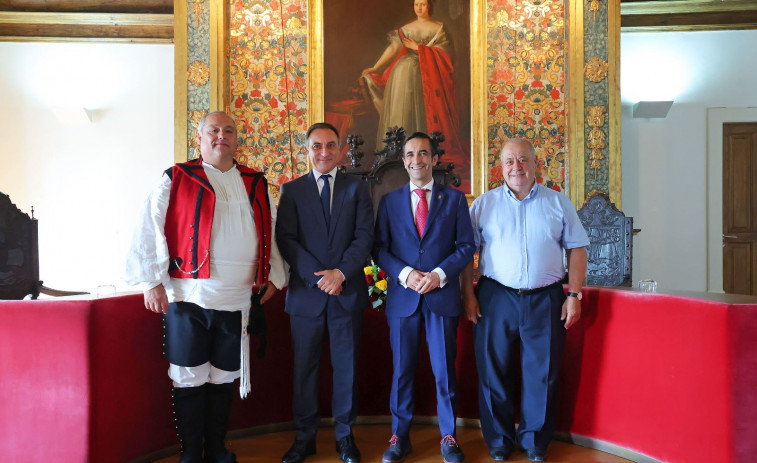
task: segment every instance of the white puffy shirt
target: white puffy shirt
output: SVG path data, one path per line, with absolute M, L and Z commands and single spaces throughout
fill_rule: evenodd
M 249 310 L 251 293 L 258 265 L 258 238 L 251 206 L 240 174 L 235 166 L 223 173 L 209 164 L 203 162 L 203 167 L 216 196 L 213 222 L 211 230 L 209 259 L 204 265 L 210 265 L 210 279 L 184 279 L 170 278 L 168 274 L 169 258 L 164 229 L 171 188 L 171 180 L 166 174 L 146 200 L 127 258 L 126 281 L 145 291 L 162 283 L 166 289 L 169 301 L 174 302 L 184 301 L 193 303 L 205 308 L 226 311 Z M 269 279 L 279 290 L 286 285 L 288 271 L 272 235 Z M 275 204 L 269 192 L 269 201 L 271 205 L 272 227 L 274 231 L 277 214 Z

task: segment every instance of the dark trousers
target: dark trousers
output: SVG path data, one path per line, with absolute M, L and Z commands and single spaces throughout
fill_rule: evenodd
M 329 298 L 326 310 L 319 317 L 307 317 L 290 315 L 290 321 L 294 361 L 293 409 L 297 440 L 312 441 L 315 437 L 320 420 L 319 407 L 319 383 L 321 360 L 325 335 L 328 331 L 331 360 L 333 371 L 332 415 L 335 421 L 335 434 L 337 440 L 351 434 L 351 428 L 357 416 L 357 364 L 359 353 L 363 314 L 361 310 L 350 313 L 343 309 L 333 296 Z
M 566 298 L 561 285 L 557 284 L 533 294 L 519 294 L 514 290 L 504 287 L 494 280 L 483 277 L 479 282 L 476 290 L 482 317 L 474 327 L 474 342 L 479 381 L 480 420 L 484 439 L 490 448 L 503 446 L 507 440 L 511 446 L 517 443 L 525 449 L 546 450 L 555 428 L 555 388 L 566 332 L 560 317 L 563 303 Z M 513 390 L 518 348 L 520 348 L 520 360 L 522 379 L 520 422 L 516 439 L 514 409 L 516 401 Z
M 227 371 L 235 371 L 240 369 L 241 312 L 230 312 L 205 309 L 195 304 L 184 302 L 170 303 L 167 312 L 163 317 L 165 342 L 164 357 L 169 363 L 184 367 L 194 367 L 210 362 L 212 366 Z
M 455 362 L 457 349 L 456 341 L 459 317 L 447 317 L 433 313 L 422 300 L 418 308 L 410 317 L 387 317 L 390 333 L 390 340 L 393 356 L 393 372 L 390 399 L 390 408 L 392 415 L 392 433 L 402 437 L 408 436 L 414 409 L 414 385 L 418 361 L 422 330 L 425 326 L 427 343 L 430 360 L 436 383 L 437 413 L 441 435 L 455 435 L 455 419 L 457 406 Z

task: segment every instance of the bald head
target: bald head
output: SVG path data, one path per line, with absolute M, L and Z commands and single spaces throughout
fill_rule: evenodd
M 507 141 L 502 148 L 500 157 L 505 182 L 510 190 L 515 194 L 518 199 L 524 199 L 528 194 L 533 186 L 535 181 L 536 161 L 536 156 L 533 144 L 529 141 L 524 139 L 514 138 Z

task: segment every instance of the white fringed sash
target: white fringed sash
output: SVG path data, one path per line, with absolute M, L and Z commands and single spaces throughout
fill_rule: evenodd
M 250 341 L 247 326 L 248 328 L 250 310 L 242 310 L 242 324 L 240 362 L 240 397 L 244 400 L 251 391 L 250 357 Z

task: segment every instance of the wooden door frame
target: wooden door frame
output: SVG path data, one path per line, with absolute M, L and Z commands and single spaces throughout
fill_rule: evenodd
M 757 122 L 757 107 L 750 108 L 707 108 L 707 175 L 706 179 L 707 187 L 707 221 L 708 225 L 707 234 L 707 291 L 723 293 L 723 254 L 722 247 L 723 211 L 723 123 Z

